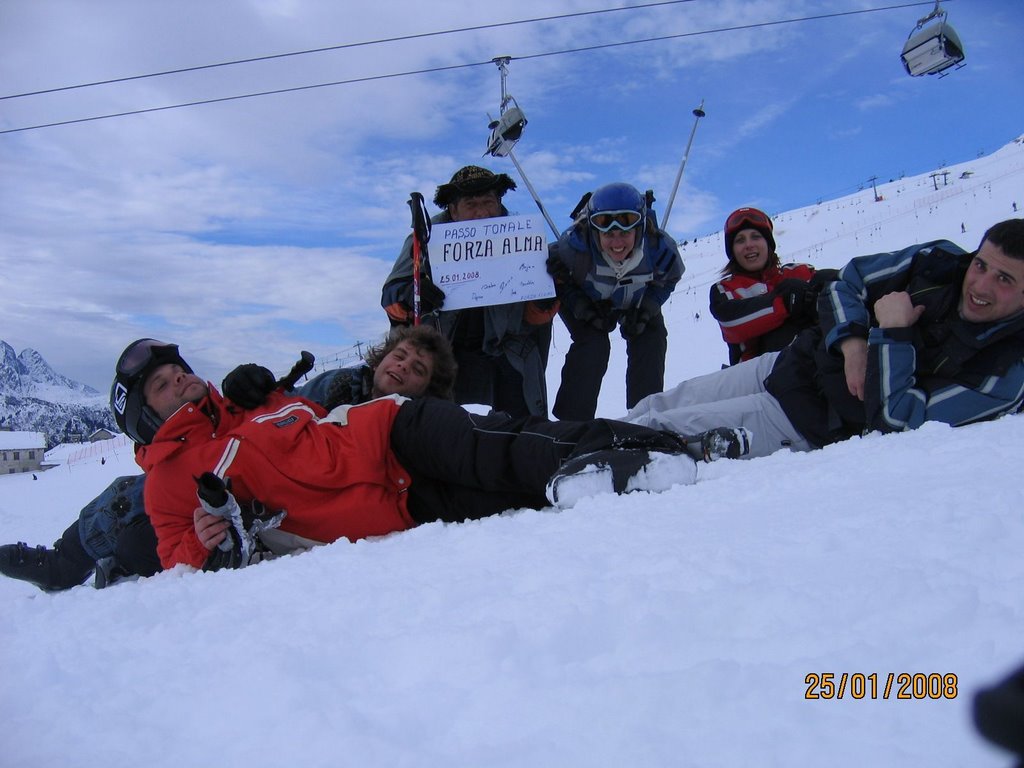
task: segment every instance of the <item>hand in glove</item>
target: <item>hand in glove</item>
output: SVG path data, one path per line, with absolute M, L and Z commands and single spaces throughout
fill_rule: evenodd
M 818 290 L 805 281 L 794 278 L 788 278 L 781 281 L 775 288 L 773 292 L 776 296 L 781 296 L 790 317 L 795 320 L 809 319 L 815 317 Z
M 816 270 L 810 281 L 811 286 L 819 290 L 823 288 L 830 283 L 838 279 L 839 269 L 826 268 Z
M 645 331 L 650 320 L 661 312 L 660 304 L 648 297 L 641 299 L 640 305 L 624 312 L 620 320 L 621 333 L 626 339 L 637 337 Z
M 573 314 L 576 319 L 591 326 L 596 330 L 607 333 L 615 327 L 616 319 L 611 313 L 611 307 L 610 302 L 604 300 L 595 302 L 587 296 L 581 293 L 578 297 L 573 308 Z
M 271 371 L 263 366 L 251 363 L 238 366 L 226 376 L 222 383 L 222 391 L 225 397 L 247 410 L 255 408 L 266 402 L 267 397 L 276 387 L 276 381 Z
M 568 284 L 572 282 L 572 275 L 568 267 L 557 254 L 550 254 L 546 261 L 546 268 L 548 273 L 554 280 L 556 284 Z

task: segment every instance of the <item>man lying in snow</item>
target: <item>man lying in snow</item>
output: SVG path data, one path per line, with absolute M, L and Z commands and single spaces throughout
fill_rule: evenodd
M 856 258 L 840 271 L 839 278 L 822 291 L 818 306 L 819 326 L 802 331 L 787 348 L 680 384 L 673 389 L 644 399 L 626 415 L 626 422 L 691 434 L 711 426 L 746 427 L 752 434 L 748 457 L 767 455 L 782 448 L 808 450 L 872 430 L 887 432 L 915 429 L 928 420 L 959 426 L 1017 411 L 1024 400 L 1024 219 L 1011 219 L 991 226 L 972 255 L 945 239 L 913 246 L 900 251 Z
M 197 377 L 172 344 L 142 338 L 128 346 L 118 361 L 110 400 L 119 425 L 138 443 L 137 461 L 147 473 L 144 505 L 157 533 L 160 562 L 166 568 L 181 563 L 201 568 L 228 534 L 229 522 L 196 507 L 196 479 L 208 471 L 229 479 L 239 503 L 259 502 L 268 510 L 287 510 L 281 530 L 317 543 L 382 535 L 438 520 L 452 522 L 483 517 L 511 509 L 572 505 L 580 497 L 597 491 L 659 490 L 696 480 L 696 465 L 686 448 L 704 456 L 704 436 L 688 440 L 671 433 L 605 419 L 577 422 L 551 422 L 534 416 L 515 419 L 503 413 L 475 415 L 446 400 L 429 397 L 412 400 L 395 395 L 327 412 L 310 401 L 273 390 L 262 404 L 246 409 L 224 398 L 214 387 Z M 736 454 L 741 447 L 726 445 L 725 450 Z
M 43 546 L 30 547 L 23 542 L 0 546 L 0 573 L 35 584 L 45 591 L 61 591 L 81 584 L 95 569 L 97 588 L 127 576 L 149 576 L 161 570 L 156 536 L 144 509 L 145 474 L 119 477 L 97 497 L 88 503 L 51 549 Z M 426 395 L 451 399 L 457 366 L 448 342 L 430 326 L 395 329 L 385 342 L 369 349 L 362 365 L 322 372 L 293 392 L 331 409 L 342 404 L 358 404 L 385 395 L 398 394 L 413 398 Z M 256 407 L 278 386 L 272 373 L 262 366 L 248 364 L 236 367 L 223 381 L 225 396 L 244 407 Z

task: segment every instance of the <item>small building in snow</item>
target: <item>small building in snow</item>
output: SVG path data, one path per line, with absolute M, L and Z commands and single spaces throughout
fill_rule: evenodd
M 45 434 L 40 432 L 16 431 L 0 431 L 0 474 L 11 474 L 15 473 L 41 471 L 45 451 Z

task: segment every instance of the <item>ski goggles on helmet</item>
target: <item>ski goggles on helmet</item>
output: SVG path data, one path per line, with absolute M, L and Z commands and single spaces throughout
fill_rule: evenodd
M 156 432 L 163 423 L 163 419 L 147 406 L 142 391 L 143 382 L 150 373 L 162 364 L 169 363 L 177 364 L 189 374 L 193 371 L 180 356 L 177 345 L 165 343 L 154 339 L 146 338 L 132 343 L 122 353 L 116 365 L 116 372 L 110 395 L 110 406 L 118 427 L 136 443 L 144 445 L 153 441 Z
M 619 210 L 615 211 L 602 211 L 591 214 L 589 220 L 591 226 L 603 233 L 607 233 L 615 228 L 625 231 L 630 231 L 639 225 L 643 219 L 642 213 L 634 210 Z
M 159 357 L 167 357 L 167 351 L 177 356 L 177 346 L 153 339 L 139 339 L 127 348 L 122 354 L 117 363 L 116 368 L 117 375 L 131 379 L 135 377 L 143 371 L 155 360 Z
M 769 217 L 763 212 L 755 208 L 745 207 L 735 211 L 728 217 L 725 227 L 725 232 L 735 232 L 745 228 L 764 229 L 772 230 L 773 226 Z

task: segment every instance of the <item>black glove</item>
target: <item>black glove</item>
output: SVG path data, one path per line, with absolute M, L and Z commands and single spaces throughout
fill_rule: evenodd
M 787 278 L 780 282 L 773 291 L 774 295 L 783 297 L 784 304 L 791 318 L 795 320 L 809 319 L 815 316 L 818 290 L 805 281 L 794 278 Z
M 242 549 L 241 538 L 233 526 L 229 526 L 226 532 L 227 540 L 232 543 L 229 550 L 223 550 L 216 546 L 210 553 L 202 568 L 203 572 L 212 572 L 224 569 L 236 569 L 242 566 Z
M 554 280 L 558 284 L 568 284 L 572 282 L 572 275 L 568 267 L 557 254 L 550 254 L 546 261 L 546 268 L 548 273 Z
M 838 269 L 827 268 L 816 270 L 810 281 L 810 285 L 816 289 L 820 290 L 830 283 L 838 279 L 839 271 Z
M 591 326 L 596 330 L 606 333 L 610 332 L 616 325 L 616 319 L 611 310 L 611 303 L 605 300 L 595 302 L 587 296 L 581 293 L 578 297 L 573 308 L 573 316 L 578 320 Z
M 334 377 L 329 385 L 322 405 L 328 412 L 341 405 L 352 405 L 362 403 L 370 399 L 373 373 L 368 365 L 354 369 L 344 370 Z
M 276 380 L 271 371 L 265 367 L 251 363 L 238 366 L 225 377 L 222 383 L 222 391 L 225 397 L 247 410 L 255 408 L 263 404 L 269 395 L 276 387 Z
M 651 319 L 661 312 L 660 304 L 646 296 L 638 306 L 625 311 L 620 320 L 621 334 L 628 339 L 635 338 L 643 333 Z
M 420 315 L 426 315 L 441 309 L 444 303 L 445 295 L 442 289 L 438 288 L 427 274 L 421 272 L 420 283 Z M 410 281 L 402 293 L 401 300 L 411 311 L 414 307 L 414 282 Z

